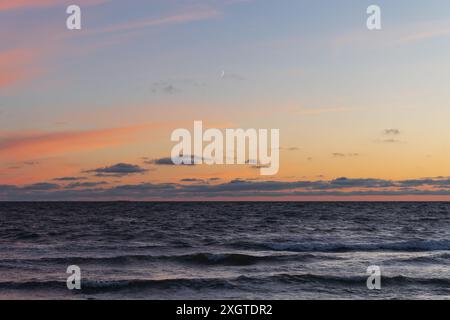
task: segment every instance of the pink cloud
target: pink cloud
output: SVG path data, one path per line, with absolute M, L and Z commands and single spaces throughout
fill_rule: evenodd
M 0 0 L 0 11 L 14 10 L 19 9 L 29 9 L 51 7 L 61 5 L 69 5 L 73 3 L 66 2 L 59 0 Z M 103 3 L 109 0 L 77 0 L 75 4 L 82 5 L 95 5 Z
M 25 49 L 12 49 L 6 51 L 0 52 L 0 88 L 10 86 L 15 84 L 18 82 L 31 78 L 36 72 L 36 68 L 33 68 L 32 65 L 35 57 L 35 53 L 31 50 Z
M 139 125 L 141 126 L 79 131 L 47 132 L 32 132 L 5 134 L 3 139 L 0 139 L 0 158 L 19 159 L 26 159 L 65 154 L 66 153 L 83 151 L 127 143 L 133 138 L 133 134 L 150 128 L 148 125 Z

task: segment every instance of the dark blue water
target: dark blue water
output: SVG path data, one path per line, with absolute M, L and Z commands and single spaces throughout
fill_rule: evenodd
M 0 299 L 222 299 L 226 298 L 257 299 L 446 299 L 450 298 L 450 203 L 142 203 L 113 202 L 109 203 L 0 203 Z M 377 291 L 368 290 L 366 284 L 366 270 L 369 265 L 381 266 L 382 274 L 382 289 Z M 82 272 L 82 290 L 68 290 L 66 286 L 66 270 L 69 265 L 78 265 Z

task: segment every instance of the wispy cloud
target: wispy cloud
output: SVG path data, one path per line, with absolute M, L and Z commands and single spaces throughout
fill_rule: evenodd
M 204 183 L 205 181 L 206 180 L 195 178 L 183 178 L 185 179 L 181 179 L 180 182 L 195 183 Z
M 25 49 L 19 48 L 21 49 L 12 49 L 0 52 L 0 88 L 4 87 L 8 87 L 16 84 L 19 82 L 30 79 L 34 75 L 38 72 L 37 71 L 32 64 L 34 60 L 35 53 L 31 50 Z
M 336 108 L 300 108 L 302 109 L 296 111 L 295 113 L 301 115 L 315 115 L 328 114 L 337 113 L 348 112 L 352 110 L 352 108 L 344 107 L 338 107 Z
M 181 91 L 181 89 L 180 89 L 174 85 L 169 83 L 160 82 L 158 83 L 153 84 L 152 88 L 150 89 L 152 93 L 163 93 L 171 95 L 177 93 Z
M 392 144 L 397 143 L 404 143 L 400 140 L 396 139 L 384 139 L 379 141 L 382 143 Z
M 99 177 L 121 177 L 136 174 L 141 174 L 145 173 L 150 170 L 141 167 L 138 165 L 129 164 L 125 163 L 119 163 L 114 165 L 94 169 L 83 171 L 86 173 L 92 173 Z
M 392 128 L 390 129 L 386 129 L 383 131 L 383 135 L 387 137 L 384 139 L 380 139 L 376 140 L 377 142 L 389 144 L 401 143 L 405 143 L 397 138 L 397 136 L 401 135 L 401 131 L 398 129 Z
M 335 157 L 338 158 L 353 157 L 357 157 L 360 155 L 357 153 L 341 153 L 337 152 L 332 154 L 334 158 Z
M 65 186 L 64 188 L 67 189 L 86 188 L 91 188 L 98 187 L 103 185 L 107 185 L 108 183 L 104 181 L 99 181 L 97 182 L 77 182 L 71 183 Z
M 107 27 L 101 28 L 87 32 L 90 34 L 108 33 L 115 32 L 132 31 L 146 28 L 163 26 L 168 25 L 181 24 L 185 23 L 198 21 L 211 19 L 218 16 L 221 13 L 217 10 L 213 9 L 209 9 L 201 11 L 195 11 L 171 15 L 165 17 L 159 18 L 153 18 L 137 21 L 133 21 L 125 23 L 113 25 Z
M 375 46 L 402 46 L 415 44 L 434 39 L 444 39 L 450 36 L 450 25 L 448 21 L 425 21 L 427 22 L 403 24 L 396 27 L 390 28 L 389 33 L 382 33 L 374 34 L 377 36 L 367 37 L 367 31 L 361 30 L 340 34 L 332 41 L 332 46 L 334 50 L 338 49 L 342 49 L 346 47 L 365 47 L 371 49 Z
M 58 6 L 67 6 L 73 3 L 75 1 L 57 0 L 0 0 L 0 11 L 4 11 L 22 9 L 31 9 L 51 7 Z M 89 5 L 97 5 L 108 1 L 110 0 L 77 0 L 75 4 L 84 6 Z
M 162 157 L 164 158 L 159 158 L 145 161 L 145 163 L 149 164 L 167 166 L 176 166 L 176 165 L 170 157 Z M 195 165 L 195 160 L 198 159 L 204 159 L 201 157 L 199 157 L 191 155 L 181 155 L 180 154 L 179 159 L 184 161 L 179 165 L 187 165 L 192 166 L 190 165 Z
M 4 158 L 21 159 L 25 159 L 63 154 L 69 152 L 75 152 L 128 143 L 133 134 L 146 130 L 151 130 L 151 125 L 140 125 L 127 127 L 80 131 L 41 132 L 21 132 L 5 133 L 0 136 L 0 156 Z
M 398 42 L 404 44 L 408 44 L 427 40 L 431 39 L 436 38 L 450 37 L 450 27 L 448 26 L 441 26 L 437 27 L 433 27 L 427 30 L 420 31 L 402 36 Z
M 45 191 L 59 188 L 59 185 L 57 184 L 42 182 L 44 183 L 37 183 L 29 185 L 26 185 L 25 187 L 21 188 L 26 191 Z
M 245 77 L 236 73 L 231 73 L 227 72 L 224 70 L 223 72 L 222 70 L 221 76 L 220 78 L 224 80 L 234 80 L 241 81 L 245 80 Z
M 385 129 L 384 132 L 385 135 L 398 135 L 400 134 L 400 130 L 398 129 Z
M 88 179 L 85 177 L 62 177 L 58 178 L 54 178 L 53 181 L 66 182 L 70 182 L 83 180 Z

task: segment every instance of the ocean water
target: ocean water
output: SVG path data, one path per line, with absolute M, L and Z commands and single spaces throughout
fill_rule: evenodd
M 231 203 L 227 202 L 201 203 L 150 203 L 118 202 L 94 203 L 5 203 L 0 203 L 0 299 L 450 299 L 450 203 Z M 368 290 L 366 269 L 371 265 L 379 266 L 382 270 L 381 290 Z M 68 265 L 78 265 L 81 269 L 81 290 L 68 290 L 66 284 Z

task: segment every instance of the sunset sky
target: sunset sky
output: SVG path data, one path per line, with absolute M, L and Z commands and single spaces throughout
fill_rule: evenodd
M 131 0 L 0 0 L 0 200 L 450 200 L 450 2 L 446 0 L 417 1 L 413 0 L 281 0 Z M 201 120 L 209 128 L 280 128 L 280 170 L 276 176 L 263 176 L 253 165 L 213 165 L 174 166 L 166 161 L 174 144 L 170 139 L 171 132 L 179 127 L 192 130 L 194 120 Z M 82 30 L 67 30 L 66 7 L 75 3 L 82 8 Z M 382 8 L 382 31 L 368 31 L 366 8 L 373 3 Z

